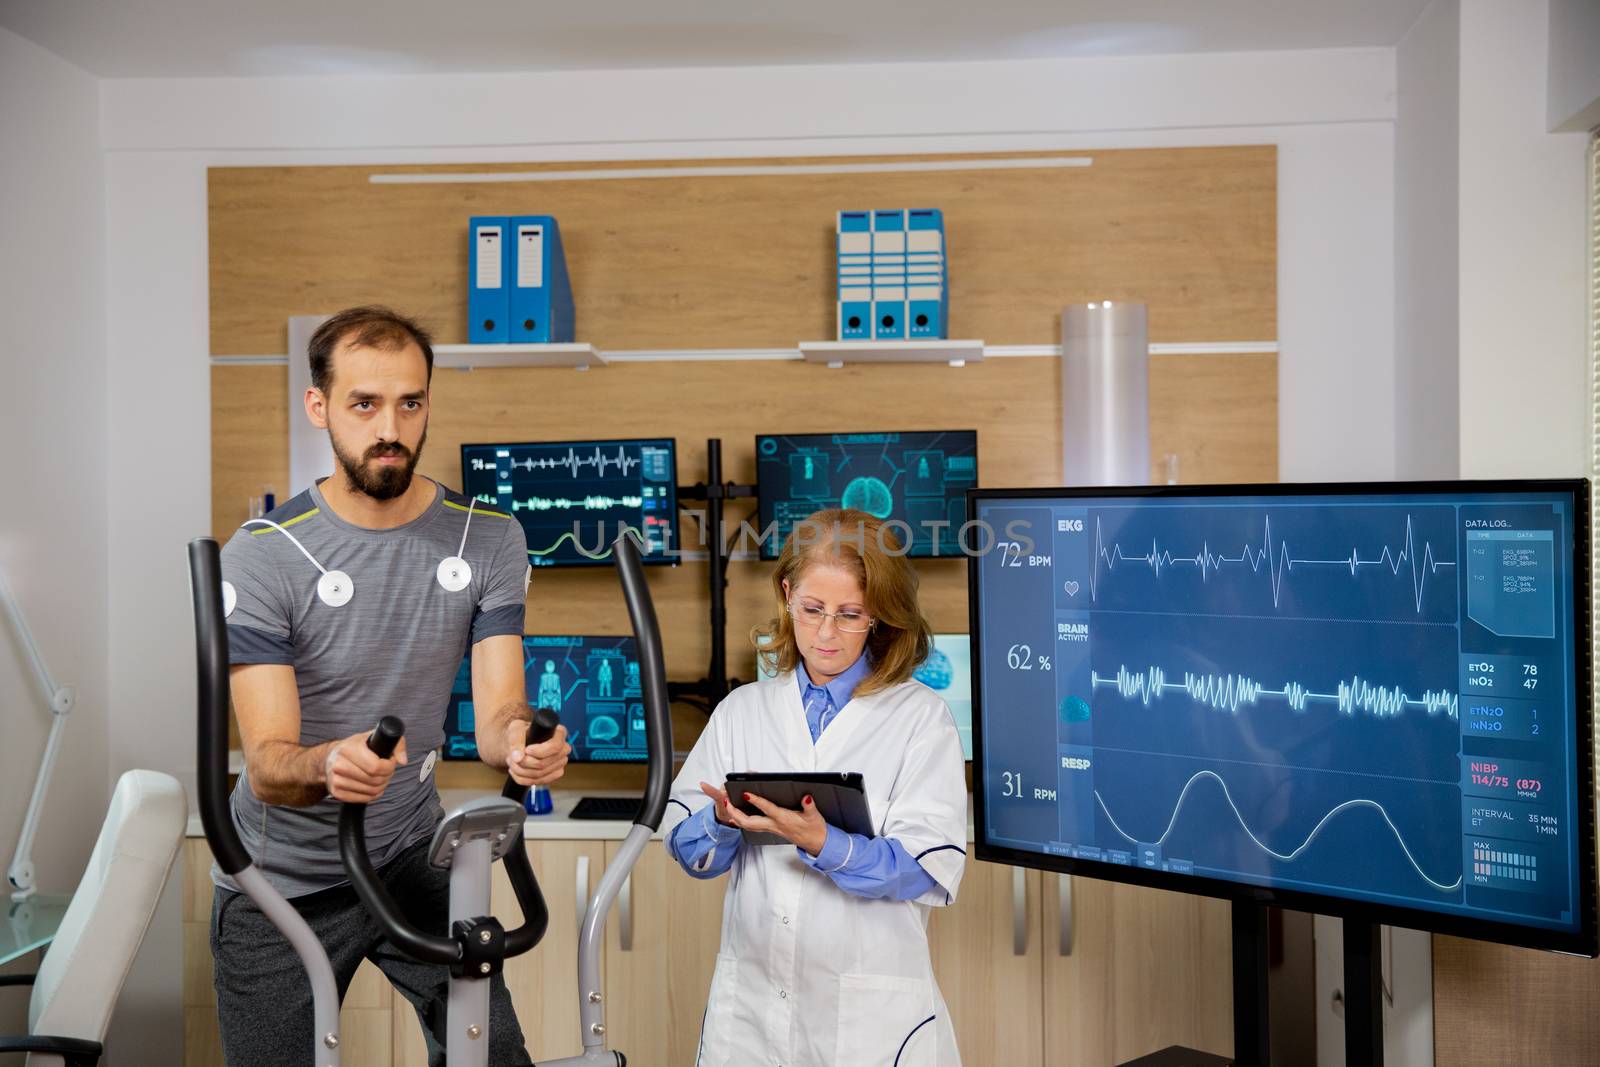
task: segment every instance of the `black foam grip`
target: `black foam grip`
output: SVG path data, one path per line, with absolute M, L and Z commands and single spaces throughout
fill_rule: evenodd
M 404 734 L 405 728 L 403 721 L 394 716 L 383 716 L 369 735 L 367 741 L 369 749 L 382 758 L 389 759 L 393 754 Z
M 229 809 L 228 770 L 229 649 L 223 610 L 220 548 L 211 537 L 191 540 L 188 550 L 196 643 L 198 691 L 197 756 L 199 807 L 206 838 L 221 870 L 230 876 L 250 866 L 252 860 L 239 838 Z
M 541 744 L 551 739 L 560 723 L 557 713 L 552 709 L 541 707 L 533 711 L 533 716 L 528 728 L 527 739 L 528 745 Z
M 554 710 L 542 707 L 535 710 L 527 729 L 526 744 L 540 744 L 552 738 L 559 723 L 559 717 Z M 520 804 L 524 802 L 529 787 L 519 784 L 508 774 L 502 790 L 502 797 L 513 800 Z

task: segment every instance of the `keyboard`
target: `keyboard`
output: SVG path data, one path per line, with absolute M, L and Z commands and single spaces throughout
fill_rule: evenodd
M 603 797 L 585 796 L 580 799 L 569 814 L 570 819 L 632 821 L 637 816 L 641 802 L 637 797 Z

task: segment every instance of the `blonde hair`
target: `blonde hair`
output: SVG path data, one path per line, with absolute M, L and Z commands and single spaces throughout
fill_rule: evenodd
M 822 510 L 797 523 L 783 547 L 772 579 L 778 614 L 767 625 L 754 628 L 751 636 L 766 667 L 785 673 L 796 670 L 802 662 L 791 617 L 786 609 L 785 580 L 793 590 L 809 567 L 820 565 L 839 567 L 853 573 L 863 588 L 866 612 L 873 620 L 864 651 L 871 671 L 854 692 L 866 696 L 909 680 L 931 650 L 931 630 L 917 603 L 918 576 L 895 532 L 869 513 L 852 509 Z

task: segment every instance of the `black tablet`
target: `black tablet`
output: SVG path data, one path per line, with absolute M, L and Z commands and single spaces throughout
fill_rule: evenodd
M 854 772 L 747 772 L 728 774 L 725 785 L 730 801 L 746 814 L 761 815 L 760 809 L 742 799 L 742 793 L 749 792 L 781 807 L 800 811 L 804 795 L 811 795 L 820 813 L 829 824 L 851 833 L 874 837 L 874 825 L 865 793 L 862 774 Z M 786 840 L 772 833 L 744 831 L 744 842 L 755 845 L 791 844 Z

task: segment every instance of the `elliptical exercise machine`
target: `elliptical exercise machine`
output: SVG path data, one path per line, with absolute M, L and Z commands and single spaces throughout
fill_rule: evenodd
M 396 947 L 415 959 L 450 967 L 446 1054 L 449 1067 L 487 1067 L 489 978 L 502 971 L 505 960 L 535 948 L 548 926 L 548 911 L 522 840 L 526 788 L 508 778 L 500 798 L 477 798 L 449 812 L 437 829 L 428 853 L 433 866 L 450 870 L 449 932 L 441 934 L 418 930 L 407 921 L 377 877 L 364 846 L 365 804 L 343 804 L 339 830 L 341 857 L 356 893 Z M 313 993 L 314 1033 L 311 1063 L 318 1067 L 340 1067 L 339 1000 L 332 968 L 324 949 L 302 918 L 253 864 L 234 828 L 228 802 L 227 765 L 229 661 L 222 600 L 220 551 L 215 539 L 199 537 L 188 546 L 196 631 L 198 676 L 198 768 L 200 811 L 206 837 L 218 864 L 289 940 L 307 970 Z M 588 904 L 579 941 L 578 993 L 584 1051 L 578 1056 L 543 1062 L 543 1067 L 626 1067 L 624 1054 L 606 1049 L 600 961 L 606 918 L 623 885 L 663 817 L 670 788 L 673 751 L 667 689 L 659 629 L 634 538 L 625 532 L 613 543 L 613 553 L 638 647 L 647 739 L 647 781 L 640 812 Z M 509 933 L 489 912 L 491 871 L 494 860 L 503 861 L 524 921 Z M 387 715 L 368 737 L 369 747 L 387 759 L 403 736 L 403 722 Z M 529 725 L 530 744 L 549 739 L 558 723 L 554 712 L 540 708 Z

